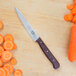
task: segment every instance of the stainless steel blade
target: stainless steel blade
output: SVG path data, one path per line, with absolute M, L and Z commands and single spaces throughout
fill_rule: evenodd
M 31 26 L 27 20 L 25 18 L 21 12 L 15 7 L 17 13 L 21 21 L 24 25 L 24 26 L 34 41 L 35 41 L 40 37 L 38 35 L 35 31 Z

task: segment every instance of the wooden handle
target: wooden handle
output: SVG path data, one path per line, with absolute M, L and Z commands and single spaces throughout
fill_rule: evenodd
M 59 63 L 50 51 L 41 39 L 39 38 L 37 41 L 44 53 L 51 62 L 52 63 L 54 68 L 56 69 L 60 67 L 60 64 Z

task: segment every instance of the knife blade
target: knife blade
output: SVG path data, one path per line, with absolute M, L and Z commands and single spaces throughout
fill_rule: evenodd
M 23 24 L 27 31 L 34 41 L 38 42 L 39 45 L 46 56 L 50 61 L 53 65 L 53 69 L 54 67 L 56 69 L 60 67 L 60 65 L 56 58 L 54 56 L 45 44 L 39 36 L 31 26 L 29 22 L 28 22 L 20 11 L 15 7 L 16 11 L 16 12 L 18 15 L 18 16 Z

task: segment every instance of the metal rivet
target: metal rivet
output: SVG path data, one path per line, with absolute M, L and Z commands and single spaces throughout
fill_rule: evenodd
M 41 41 L 40 43 L 42 43 Z
M 53 62 L 55 62 L 55 59 L 53 59 Z
M 48 53 L 48 50 L 47 51 Z

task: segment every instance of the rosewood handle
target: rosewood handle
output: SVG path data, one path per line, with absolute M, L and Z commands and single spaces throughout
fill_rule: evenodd
M 41 39 L 40 37 L 37 41 L 40 46 L 42 50 L 46 56 L 51 62 L 53 64 L 53 68 L 55 68 L 56 69 L 60 67 L 60 65 L 56 58 L 55 58 L 51 52 L 44 43 Z

